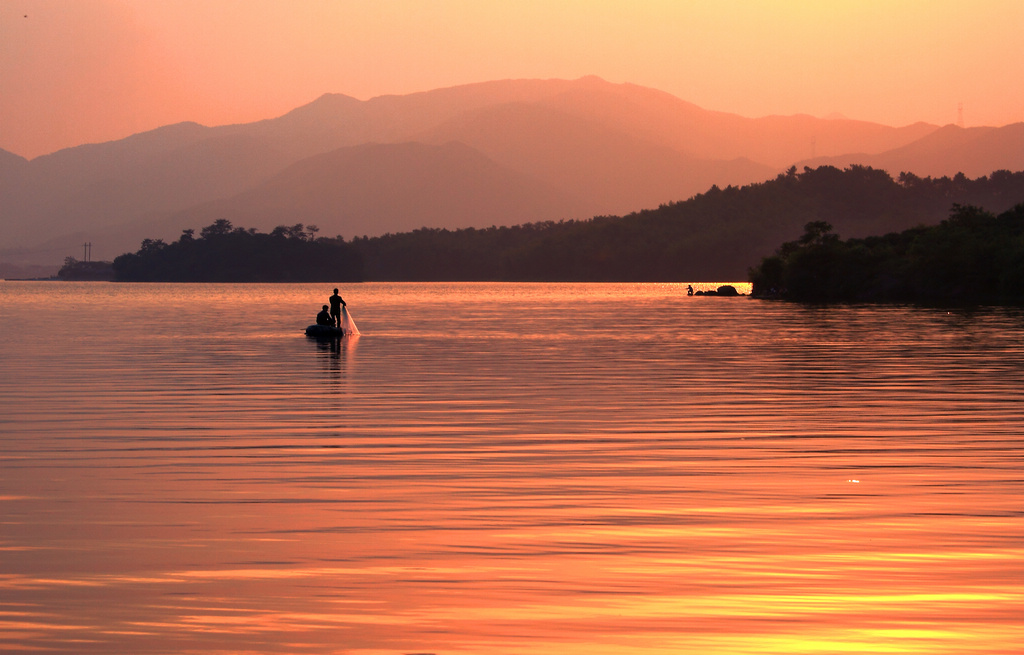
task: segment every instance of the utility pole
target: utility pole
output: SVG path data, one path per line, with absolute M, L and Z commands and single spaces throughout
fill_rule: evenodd
M 91 259 L 91 242 L 83 243 L 83 253 L 84 261 L 89 262 Z

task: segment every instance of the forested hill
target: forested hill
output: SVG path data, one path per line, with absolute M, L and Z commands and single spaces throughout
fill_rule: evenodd
M 892 302 L 950 306 L 992 304 L 1024 305 L 1024 203 L 998 216 L 975 207 L 955 205 L 949 217 L 937 226 L 919 227 L 882 236 L 842 240 L 832 233 L 830 224 L 823 221 L 809 223 L 800 239 L 786 243 L 749 272 L 754 295 L 803 302 Z
M 948 216 L 953 204 L 972 205 L 1000 213 L 1024 201 L 1024 172 L 1001 171 L 972 180 L 965 177 L 921 178 L 904 173 L 895 181 L 884 171 L 856 166 L 843 170 L 832 167 L 789 171 L 770 181 L 742 187 L 713 188 L 695 198 L 620 217 L 597 217 L 589 220 L 538 223 L 519 226 L 449 231 L 430 229 L 352 241 L 364 260 L 366 280 L 721 281 L 746 279 L 748 269 L 779 246 L 800 236 L 808 222 L 826 221 L 843 237 L 861 237 L 898 231 L 920 225 L 936 225 Z
M 223 222 L 205 229 L 197 239 L 189 229 L 180 242 L 147 241 L 138 253 L 115 259 L 115 273 L 121 280 L 338 280 L 446 281 L 467 280 L 553 281 L 725 281 L 746 279 L 748 269 L 783 243 L 799 238 L 808 222 L 825 221 L 845 238 L 884 234 L 922 225 L 936 225 L 946 218 L 954 204 L 978 206 L 998 214 L 1024 201 L 1024 172 L 1001 171 L 972 180 L 965 177 L 921 178 L 904 173 L 895 181 L 884 171 L 856 166 L 843 170 L 831 167 L 789 171 L 770 181 L 742 187 L 713 188 L 691 199 L 624 216 L 602 216 L 587 220 L 534 223 L 517 226 L 454 230 L 424 228 L 417 231 L 352 240 L 318 238 L 300 225 L 275 230 L 274 240 Z M 238 272 L 224 267 L 231 261 L 246 263 Z M 274 244 L 288 245 L 290 256 L 278 252 Z M 250 249 L 229 257 L 231 247 Z M 313 261 L 331 261 L 320 270 Z M 302 254 L 316 247 L 316 257 Z

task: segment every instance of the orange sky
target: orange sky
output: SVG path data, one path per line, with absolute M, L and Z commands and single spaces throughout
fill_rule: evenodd
M 1024 120 L 1024 50 L 1016 43 L 1024 23 L 1024 3 L 1019 0 L 543 0 L 315 0 L 0 0 L 0 147 L 29 158 L 82 143 L 115 139 L 162 125 L 187 120 L 213 125 L 275 117 L 330 91 L 365 98 L 503 78 L 575 78 L 592 74 L 613 82 L 631 82 L 660 89 L 703 107 L 753 117 L 774 114 L 840 115 L 893 125 L 957 122 L 960 102 L 966 126 L 1001 125 Z

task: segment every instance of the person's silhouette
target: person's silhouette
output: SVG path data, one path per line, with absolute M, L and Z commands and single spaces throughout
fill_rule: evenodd
M 333 321 L 333 325 L 340 328 L 341 326 L 341 308 L 347 305 L 339 294 L 339 291 L 336 287 L 333 291 L 333 295 L 329 297 L 330 307 L 330 316 Z

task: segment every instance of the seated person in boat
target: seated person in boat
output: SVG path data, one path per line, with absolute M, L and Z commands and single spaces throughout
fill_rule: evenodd
M 330 326 L 334 324 L 334 321 L 328 310 L 328 305 L 323 305 L 322 310 L 317 314 L 316 319 L 316 325 L 326 325 Z

